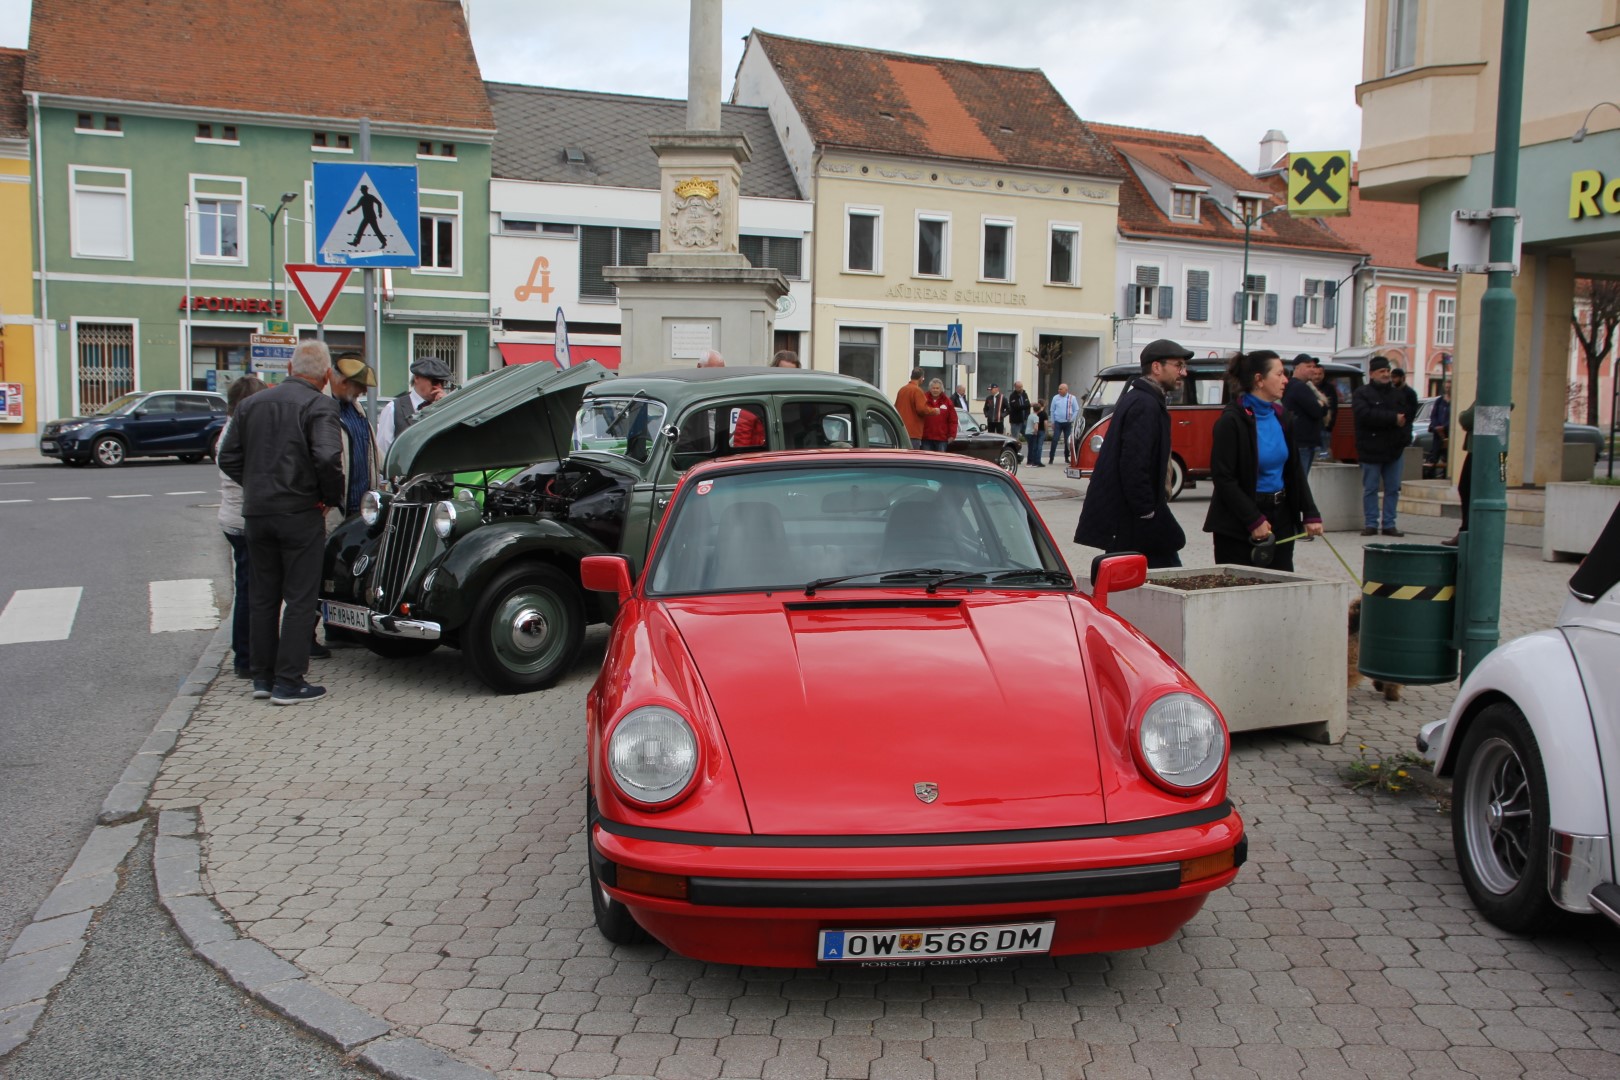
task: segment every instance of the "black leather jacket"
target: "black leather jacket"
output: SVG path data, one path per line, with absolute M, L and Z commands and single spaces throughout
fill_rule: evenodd
M 343 503 L 342 431 L 336 402 L 302 378 L 293 377 L 241 401 L 218 454 L 219 469 L 243 487 L 243 517 L 283 514 L 317 509 L 317 505 L 338 506 Z

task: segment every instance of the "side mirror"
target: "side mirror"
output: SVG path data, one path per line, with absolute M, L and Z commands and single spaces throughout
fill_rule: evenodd
M 632 585 L 628 559 L 619 555 L 591 555 L 583 558 L 580 565 L 581 584 L 588 590 L 615 593 L 621 603 L 631 596 Z
M 132 413 L 132 418 L 142 418 L 147 415 L 148 410 L 143 407 L 137 407 Z
M 1091 568 L 1092 598 L 1097 607 L 1107 609 L 1107 597 L 1111 592 L 1122 591 L 1138 588 L 1146 583 L 1148 567 L 1146 555 L 1131 552 L 1099 554 L 1093 561 Z

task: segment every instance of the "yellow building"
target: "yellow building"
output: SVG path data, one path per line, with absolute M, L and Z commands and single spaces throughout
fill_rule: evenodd
M 1517 303 L 1508 475 L 1509 485 L 1559 481 L 1562 468 L 1562 433 L 1567 401 L 1570 324 L 1576 277 L 1620 277 L 1620 87 L 1620 0 L 1562 0 L 1532 4 L 1526 47 L 1517 199 L 1523 227 L 1521 270 L 1513 285 Z M 1357 88 L 1363 126 L 1359 163 L 1363 198 L 1416 203 L 1420 207 L 1418 257 L 1425 265 L 1446 266 L 1452 210 L 1490 208 L 1503 14 L 1503 0 L 1367 0 L 1362 82 Z M 1483 274 L 1465 274 L 1460 287 L 1454 359 L 1454 408 L 1466 407 L 1475 395 Z
M 25 50 L 0 48 L 0 390 L 4 390 L 4 403 L 0 410 L 0 449 L 28 448 L 36 443 L 38 425 L 35 364 L 32 265 L 32 193 L 26 112 L 22 90 Z
M 917 365 L 982 401 L 993 381 L 1006 393 L 1021 380 L 1032 397 L 1049 396 L 1062 381 L 1082 395 L 1100 365 L 1111 362 L 1119 188 L 1124 172 L 1041 72 L 806 41 L 753 31 L 738 69 L 733 101 L 767 108 L 803 196 L 814 201 L 812 365 L 864 378 L 892 397 Z M 962 326 L 961 350 L 974 356 L 973 371 L 948 350 L 948 327 Z

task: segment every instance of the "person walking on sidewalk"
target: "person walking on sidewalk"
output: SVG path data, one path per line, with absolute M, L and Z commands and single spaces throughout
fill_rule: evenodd
M 250 602 L 251 590 L 249 562 L 242 509 L 243 497 L 242 486 L 220 470 L 221 497 L 218 518 L 222 532 L 233 552 L 234 598 L 232 613 L 232 644 L 234 671 L 236 678 L 252 679 L 250 636 Z M 237 408 L 245 398 L 267 388 L 257 376 L 247 375 L 233 381 L 227 393 L 227 423 L 221 434 L 221 443 L 233 421 Z
M 1048 458 L 1048 463 L 1054 463 L 1060 442 L 1066 465 L 1070 460 L 1069 440 L 1075 421 L 1079 418 L 1080 404 L 1077 398 L 1069 392 L 1068 383 L 1059 384 L 1057 395 L 1048 403 L 1048 414 L 1052 428 L 1052 444 Z
M 1405 446 L 1407 417 L 1402 413 L 1403 399 L 1391 381 L 1391 361 L 1386 357 L 1378 354 L 1368 361 L 1369 381 L 1355 391 L 1351 402 L 1354 421 L 1356 448 L 1362 474 L 1364 523 L 1361 536 L 1404 536 L 1396 526 L 1398 501 L 1401 485 L 1401 462 Z M 1383 496 L 1381 515 L 1379 497 L 1381 487 Z
M 1167 395 L 1181 388 L 1193 352 L 1168 339 L 1158 339 L 1144 348 L 1140 360 L 1142 374 L 1125 387 L 1114 410 L 1085 495 L 1074 538 L 1076 543 L 1108 551 L 1133 551 L 1147 555 L 1150 569 L 1181 566 L 1179 551 L 1185 546 L 1186 536 L 1169 508 L 1168 480 L 1171 455 L 1171 426 Z
M 1302 530 L 1312 537 L 1323 534 L 1321 521 L 1307 482 L 1306 468 L 1288 430 L 1280 401 L 1292 381 L 1275 351 L 1263 350 L 1234 356 L 1228 367 L 1229 399 L 1213 428 L 1210 463 L 1213 491 L 1203 530 L 1212 534 L 1216 564 L 1259 565 L 1292 572 L 1294 543 L 1276 544 L 1281 536 L 1293 537 Z M 1255 556 L 1269 539 L 1269 557 L 1263 561 Z
M 330 353 L 322 341 L 303 341 L 294 349 L 288 380 L 242 401 L 222 443 L 217 461 L 222 471 L 243 488 L 243 513 L 250 568 L 250 647 L 254 697 L 288 705 L 317 699 L 327 692 L 306 680 L 325 534 L 322 508 L 343 503 L 342 432 L 337 403 L 323 393 L 331 374 Z

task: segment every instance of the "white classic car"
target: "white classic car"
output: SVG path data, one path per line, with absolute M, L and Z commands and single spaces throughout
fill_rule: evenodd
M 1615 838 L 1620 835 L 1620 514 L 1618 510 L 1569 582 L 1569 595 L 1553 628 L 1516 639 L 1492 651 L 1465 680 L 1447 718 L 1426 726 L 1418 736 L 1418 749 L 1432 755 L 1437 775 L 1454 777 L 1452 816 L 1455 848 L 1462 877 L 1476 908 L 1494 924 L 1510 932 L 1532 932 L 1564 912 L 1601 913 L 1620 925 L 1620 889 Z

